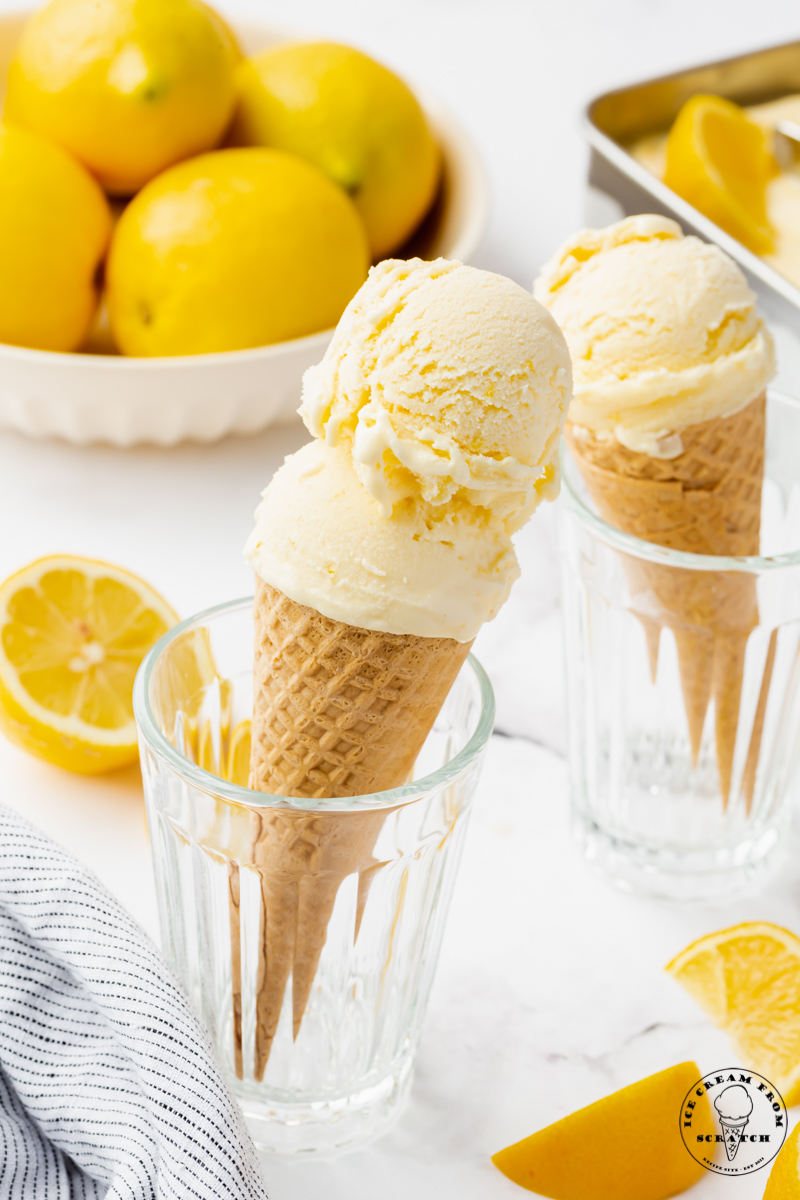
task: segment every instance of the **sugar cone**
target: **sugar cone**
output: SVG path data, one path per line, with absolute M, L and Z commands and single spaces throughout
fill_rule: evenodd
M 395 787 L 407 782 L 420 749 L 471 647 L 453 640 L 374 632 L 343 624 L 295 602 L 258 579 L 255 606 L 255 666 L 250 787 L 269 793 L 321 799 L 362 795 Z M 259 811 L 252 854 L 261 882 L 261 928 L 257 991 L 255 1075 L 263 1077 L 291 975 L 293 1031 L 297 1037 L 319 963 L 337 894 L 345 877 L 359 876 L 354 933 L 356 939 L 371 879 L 379 865 L 372 853 L 388 810 L 303 811 L 273 808 Z
M 587 429 L 567 423 L 566 440 L 602 518 L 627 533 L 672 549 L 700 554 L 734 556 L 758 554 L 764 461 L 765 397 L 764 393 L 734 415 L 690 426 L 679 431 L 683 449 L 681 455 L 667 460 L 628 450 L 615 439 L 598 439 Z M 657 663 L 657 643 L 653 627 L 672 629 L 675 637 L 692 754 L 697 761 L 709 700 L 715 697 L 716 741 L 720 788 L 725 803 L 729 797 L 747 641 L 758 620 L 754 577 L 733 572 L 698 572 L 623 556 L 636 612 L 644 622 L 652 675 Z
M 261 907 L 256 1012 L 255 1073 L 258 1080 L 263 1076 L 283 1005 L 287 982 L 291 975 L 293 1035 L 297 1037 L 319 963 L 337 893 L 346 876 L 356 873 L 360 879 L 353 935 L 356 939 L 367 892 L 361 881 L 369 879 L 377 862 L 372 852 L 385 817 L 385 811 L 350 811 L 326 814 L 270 809 L 259 813 L 260 824 L 254 849 L 254 861 L 260 877 Z

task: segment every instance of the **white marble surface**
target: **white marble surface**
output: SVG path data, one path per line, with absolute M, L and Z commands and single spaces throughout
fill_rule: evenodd
M 545 510 L 519 539 L 523 576 L 502 616 L 481 635 L 478 651 L 496 685 L 499 735 L 492 742 L 429 1012 L 411 1104 L 395 1129 L 375 1146 L 332 1164 L 264 1164 L 272 1200 L 407 1199 L 503 1200 L 523 1195 L 488 1162 L 490 1153 L 611 1090 L 690 1056 L 708 1071 L 731 1059 L 727 1044 L 661 968 L 690 938 L 738 920 L 766 918 L 800 930 L 800 892 L 794 835 L 783 870 L 761 895 L 715 908 L 672 907 L 626 896 L 588 872 L 569 842 L 557 570 L 553 514 Z M 796 14 L 784 0 L 761 0 L 757 15 L 746 0 L 699 4 L 694 0 L 568 0 L 547 4 L 526 0 L 307 0 L 237 0 L 228 11 L 360 44 L 443 97 L 471 130 L 488 163 L 494 197 L 493 221 L 477 262 L 529 284 L 537 266 L 581 220 L 584 155 L 576 119 L 583 101 L 605 86 L 797 35 Z M 40 554 L 66 550 L 118 561 L 150 579 L 185 614 L 250 590 L 240 552 L 259 492 L 283 457 L 304 440 L 300 425 L 254 438 L 172 451 L 79 449 L 0 434 L 0 578 Z M 1 797 L 86 861 L 151 933 L 157 929 L 138 771 L 89 780 L 63 774 L 0 742 Z M 724 1180 L 708 1176 L 693 1195 L 745 1199 L 761 1195 L 764 1178 Z

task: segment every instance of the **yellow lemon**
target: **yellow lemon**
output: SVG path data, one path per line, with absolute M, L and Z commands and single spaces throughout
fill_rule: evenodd
M 789 931 L 768 923 L 746 923 L 706 936 L 691 944 L 666 967 L 667 971 L 685 987 L 717 1026 L 724 1029 L 742 1063 L 768 1078 L 780 1091 L 788 1107 L 800 1102 L 800 939 Z
M 0 585 L 0 728 L 13 742 L 48 762 L 80 773 L 95 774 L 119 767 L 137 759 L 137 739 L 132 706 L 133 680 L 142 658 L 158 638 L 179 620 L 173 610 L 151 587 L 131 573 L 106 563 L 73 556 L 50 556 L 28 565 Z
M 244 787 L 248 786 L 250 769 L 251 723 L 248 719 L 240 722 L 232 728 L 225 724 L 223 711 L 223 721 L 215 727 L 211 721 L 205 721 L 198 729 L 194 754 L 196 764 L 210 773 Z M 216 675 L 224 704 L 224 691 L 230 688 L 230 683 Z
M 341 189 L 310 164 L 279 151 L 255 148 L 222 150 L 176 166 L 153 181 L 135 197 L 122 216 L 113 235 L 107 268 L 107 299 L 113 335 L 123 354 L 143 356 L 192 354 L 243 349 L 295 338 L 332 327 L 367 275 L 368 251 L 363 225 L 353 205 Z
M 217 145 L 227 129 L 234 107 L 234 70 L 240 56 L 229 27 L 200 0 L 52 0 L 27 22 L 9 72 L 5 116 L 57 141 L 82 161 L 111 193 L 130 194 L 167 166 Z
M 37 135 L 8 123 L 0 124 L 0 342 L 55 351 L 76 350 L 89 330 L 98 302 L 98 270 L 110 236 L 111 220 L 108 204 L 96 181 L 63 149 Z
M 241 144 L 273 146 L 296 154 L 315 164 L 347 191 L 364 219 L 374 260 L 387 256 L 410 236 L 430 206 L 436 191 L 440 170 L 440 154 L 424 112 L 408 86 L 392 72 L 356 49 L 332 43 L 315 42 L 280 45 L 241 63 L 237 70 L 238 106 L 232 137 Z
M 763 1200 L 800 1200 L 800 1124 L 798 1124 L 790 1135 L 781 1149 L 771 1169 L 763 1196 Z
M 251 721 L 242 721 L 235 726 L 231 734 L 229 741 L 225 774 L 227 779 L 246 788 L 249 782 L 251 742 Z
M 774 235 L 768 220 L 766 205 L 766 187 L 777 166 L 768 149 L 764 131 L 747 117 L 741 108 L 728 100 L 708 95 L 696 95 L 683 105 L 673 125 L 667 141 L 665 183 L 723 229 L 756 253 L 767 254 L 774 250 Z
M 665 1200 L 693 1186 L 704 1174 L 704 1169 L 688 1152 L 682 1140 L 679 1124 L 681 1107 L 690 1088 L 700 1077 L 699 1068 L 692 1062 L 686 1062 L 637 1082 L 570 1115 L 493 1156 L 493 1162 L 510 1180 L 540 1195 L 557 1200 Z M 708 1111 L 708 1101 L 704 1094 L 697 1103 Z
M 202 711 L 210 688 L 219 688 L 220 719 L 217 741 L 225 743 L 230 731 L 231 684 L 219 676 L 207 629 L 203 627 L 186 629 L 171 638 L 168 648 L 154 665 L 147 690 L 157 724 L 186 757 L 207 769 L 212 769 L 210 756 L 215 747 L 210 721 L 203 719 Z

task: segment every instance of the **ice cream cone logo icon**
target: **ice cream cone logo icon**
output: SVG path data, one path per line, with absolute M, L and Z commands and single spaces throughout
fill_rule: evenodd
M 738 1084 L 727 1087 L 715 1098 L 714 1102 L 723 1136 L 728 1161 L 733 1161 L 739 1148 L 743 1134 L 753 1110 L 753 1101 L 744 1086 Z
M 710 1172 L 728 1176 L 739 1176 L 759 1171 L 773 1161 L 783 1145 L 787 1130 L 787 1111 L 779 1091 L 768 1079 L 749 1069 L 729 1067 L 703 1075 L 686 1095 L 680 1117 L 681 1134 L 686 1149 L 698 1163 Z

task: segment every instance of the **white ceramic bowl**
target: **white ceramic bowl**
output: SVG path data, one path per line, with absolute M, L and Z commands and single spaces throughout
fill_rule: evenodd
M 36 437 L 58 437 L 77 444 L 104 442 L 124 447 L 146 442 L 169 446 L 185 440 L 212 441 L 231 433 L 247 434 L 290 419 L 298 407 L 302 373 L 322 357 L 332 334 L 331 330 L 307 337 L 250 350 L 204 355 L 143 359 L 97 354 L 61 354 L 0 344 L 0 426 Z M 420 229 L 396 256 L 448 257 L 467 262 L 475 252 L 485 228 L 488 211 L 488 186 L 481 160 L 463 128 L 432 99 L 422 99 L 443 151 L 444 169 L 441 193 Z M 3 83 L 26 12 L 0 16 L 0 102 Z M 288 36 L 265 27 L 237 29 L 242 46 L 249 52 Z

